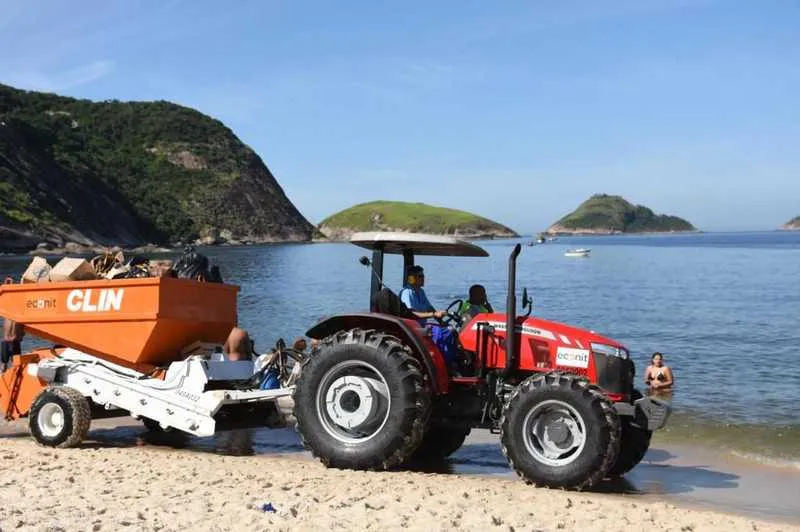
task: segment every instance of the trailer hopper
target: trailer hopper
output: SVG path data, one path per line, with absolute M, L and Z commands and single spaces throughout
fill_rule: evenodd
M 40 337 L 125 366 L 161 365 L 181 359 L 181 349 L 197 341 L 223 343 L 233 327 L 237 325 L 237 286 L 171 278 L 155 278 L 0 285 L 0 315 L 23 324 L 28 332 Z

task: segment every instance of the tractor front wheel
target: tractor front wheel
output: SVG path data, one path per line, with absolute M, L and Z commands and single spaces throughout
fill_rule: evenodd
M 525 480 L 540 486 L 576 489 L 590 488 L 603 478 L 617 458 L 620 446 L 620 422 L 611 402 L 584 378 L 568 374 L 550 373 L 529 377 L 517 387 L 506 404 L 501 422 L 501 437 L 502 449 L 512 468 Z
M 340 332 L 324 340 L 316 353 L 304 361 L 293 395 L 297 429 L 305 446 L 327 466 L 349 469 L 388 469 L 404 462 L 420 444 L 430 412 L 430 392 L 417 361 L 398 339 L 378 331 L 354 329 Z
M 82 394 L 73 388 L 62 386 L 49 386 L 40 393 L 35 400 L 30 410 L 29 425 L 31 433 L 38 443 L 45 446 L 62 448 L 73 447 L 79 444 L 87 434 L 91 421 L 91 413 L 88 401 Z
M 644 457 L 649 447 L 652 435 L 652 431 L 641 428 L 631 423 L 629 419 L 623 418 L 622 422 L 621 437 L 621 448 L 617 459 L 611 468 L 608 473 L 608 477 L 618 477 L 622 476 L 634 468 Z

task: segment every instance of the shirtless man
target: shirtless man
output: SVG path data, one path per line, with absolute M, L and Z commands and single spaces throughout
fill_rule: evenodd
M 230 333 L 223 347 L 223 352 L 227 355 L 228 359 L 233 361 L 252 360 L 253 345 L 248 333 L 242 328 L 234 327 Z

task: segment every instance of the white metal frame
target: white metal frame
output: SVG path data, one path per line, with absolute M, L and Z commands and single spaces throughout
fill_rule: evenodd
M 223 405 L 284 400 L 292 395 L 292 387 L 273 390 L 239 390 L 227 389 L 204 391 L 207 383 L 212 380 L 241 381 L 253 376 L 253 363 L 248 361 L 228 361 L 221 355 L 198 354 L 169 365 L 164 381 L 70 348 L 63 351 L 59 357 L 28 365 L 28 373 L 48 382 L 60 384 L 74 388 L 95 403 L 108 409 L 124 409 L 134 417 L 146 417 L 156 421 L 165 429 L 171 427 L 198 436 L 214 435 L 216 422 L 213 417 Z

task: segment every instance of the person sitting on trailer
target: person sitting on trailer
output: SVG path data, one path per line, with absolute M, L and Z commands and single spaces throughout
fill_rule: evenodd
M 13 356 L 21 354 L 21 342 L 25 334 L 23 325 L 6 318 L 4 321 L 2 344 L 0 344 L 0 372 L 6 370 L 11 364 Z M 10 278 L 5 281 L 5 284 L 9 284 L 13 281 Z
M 400 299 L 417 318 L 422 324 L 426 319 L 433 318 L 439 319 L 446 315 L 445 311 L 436 311 L 429 301 L 423 288 L 425 279 L 424 269 L 421 266 L 413 265 L 407 268 L 406 275 L 406 283 L 400 293 Z
M 244 360 L 251 360 L 253 352 L 253 344 L 246 330 L 236 327 L 231 330 L 223 347 L 223 351 L 229 360 L 235 361 Z

